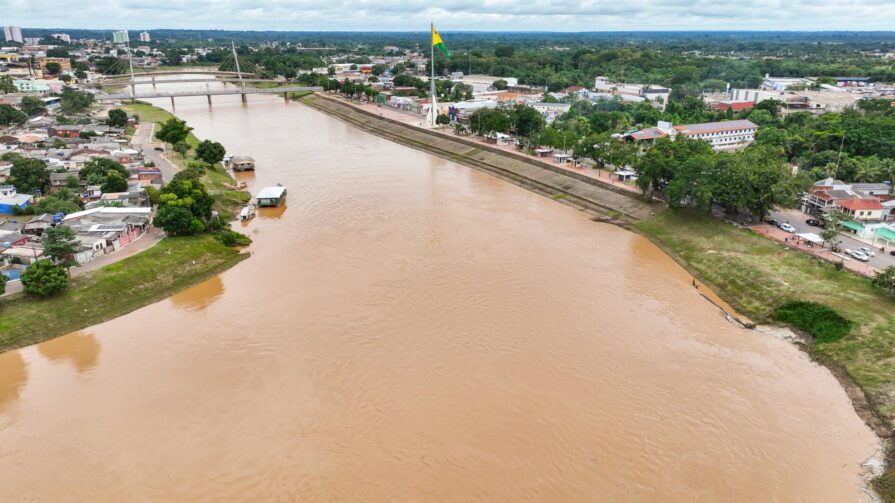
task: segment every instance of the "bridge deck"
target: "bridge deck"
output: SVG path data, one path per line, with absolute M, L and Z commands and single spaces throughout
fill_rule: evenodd
M 148 93 L 140 93 L 132 94 L 128 93 L 110 94 L 98 94 L 94 96 L 97 101 L 125 100 L 130 99 L 143 99 L 173 97 L 206 96 L 231 95 L 254 94 L 279 94 L 291 92 L 316 91 L 322 91 L 321 87 L 286 86 L 286 87 L 261 89 L 259 88 L 202 90 L 188 91 L 164 91 Z

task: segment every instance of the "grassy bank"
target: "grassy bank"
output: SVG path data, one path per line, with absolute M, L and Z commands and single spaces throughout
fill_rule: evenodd
M 636 228 L 655 239 L 659 244 L 684 261 L 707 283 L 714 285 L 723 298 L 735 308 L 757 322 L 771 323 L 773 310 L 791 301 L 812 301 L 831 307 L 854 323 L 851 333 L 840 340 L 813 344 L 810 350 L 819 358 L 845 370 L 850 378 L 866 392 L 876 414 L 891 424 L 895 416 L 895 303 L 872 287 L 867 279 L 748 231 L 707 216 L 667 211 L 636 224 Z
M 215 199 L 215 209 L 220 212 L 222 220 L 233 220 L 241 207 L 252 198 L 248 192 L 236 189 L 236 182 L 220 163 L 206 169 L 200 178 Z M 142 123 L 161 123 L 175 116 L 170 112 L 146 103 L 139 102 L 121 107 L 130 115 L 137 115 Z M 188 169 L 188 162 L 195 161 L 188 155 L 184 157 L 169 150 L 165 155 L 180 170 Z M 193 152 L 200 140 L 191 132 L 185 140 Z
M 72 286 L 61 295 L 47 299 L 35 299 L 20 293 L 0 301 L 0 352 L 40 342 L 120 316 L 162 299 L 226 270 L 249 256 L 224 245 L 208 234 L 193 237 L 167 238 L 156 245 L 138 254 L 72 280 Z

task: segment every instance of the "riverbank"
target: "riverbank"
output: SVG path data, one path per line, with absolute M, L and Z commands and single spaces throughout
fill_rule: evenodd
M 237 188 L 236 181 L 219 162 L 213 166 L 203 169 L 200 175 L 201 180 L 215 200 L 215 208 L 220 214 L 222 220 L 229 221 L 234 219 L 243 205 L 251 201 L 251 194 Z M 121 107 L 130 115 L 138 115 L 142 127 L 149 127 L 152 123 L 159 124 L 176 116 L 165 110 L 147 103 L 138 102 Z M 161 156 L 180 170 L 189 169 L 189 164 L 193 159 L 166 150 Z M 191 131 L 185 141 L 193 152 L 200 141 Z
M 836 342 L 799 344 L 815 361 L 826 366 L 838 378 L 849 395 L 858 414 L 880 437 L 889 438 L 895 421 L 895 364 L 892 359 L 895 342 L 895 304 L 871 286 L 867 279 L 836 268 L 832 265 L 712 217 L 684 212 L 663 211 L 659 205 L 645 203 L 627 195 L 629 200 L 641 203 L 633 206 L 602 191 L 585 190 L 567 175 L 565 181 L 554 176 L 555 172 L 533 162 L 528 163 L 532 169 L 541 171 L 540 175 L 519 169 L 519 154 L 500 151 L 459 138 L 452 138 L 374 115 L 328 97 L 316 95 L 302 101 L 317 109 L 385 138 L 481 169 L 541 194 L 592 213 L 617 217 L 614 222 L 641 234 L 654 242 L 734 308 L 757 323 L 774 324 L 770 316 L 778 306 L 794 300 L 808 300 L 831 306 L 856 323 L 850 335 Z M 895 472 L 889 470 L 874 484 L 884 501 L 895 501 Z M 895 461 L 890 451 L 888 467 Z M 487 160 L 479 157 L 481 152 L 488 153 Z
M 247 258 L 248 254 L 226 246 L 209 234 L 190 237 L 167 238 L 140 253 L 73 279 L 70 288 L 61 295 L 41 300 L 20 293 L 0 301 L 0 353 L 47 340 L 118 317 L 145 306 L 159 301 L 220 273 Z

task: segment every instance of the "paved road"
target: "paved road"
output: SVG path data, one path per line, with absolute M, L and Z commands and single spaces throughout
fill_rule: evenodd
M 889 254 L 892 248 L 888 248 L 884 251 L 865 242 L 851 237 L 847 234 L 840 233 L 839 239 L 842 241 L 842 249 L 854 249 L 860 247 L 868 247 L 874 250 L 876 255 L 869 260 L 869 264 L 876 269 L 884 269 L 890 266 L 895 266 L 895 257 Z M 781 222 L 788 222 L 796 229 L 796 233 L 812 232 L 818 234 L 822 229 L 810 226 L 805 221 L 812 217 L 797 210 L 791 210 L 771 211 L 771 217 Z
M 119 250 L 102 256 L 81 266 L 74 267 L 70 270 L 72 277 L 76 277 L 119 261 L 143 251 L 158 243 L 161 239 L 165 237 L 164 233 L 160 228 L 151 227 L 149 230 L 134 241 Z M 11 281 L 7 283 L 5 296 L 21 292 L 23 289 L 20 281 Z
M 132 145 L 137 149 L 142 150 L 145 160 L 154 162 L 161 171 L 164 182 L 170 181 L 179 169 L 165 157 L 162 152 L 156 151 L 154 147 L 160 147 L 165 148 L 164 143 L 158 142 L 153 140 L 153 135 L 155 127 L 155 123 L 142 123 L 137 126 L 136 132 L 132 141 Z

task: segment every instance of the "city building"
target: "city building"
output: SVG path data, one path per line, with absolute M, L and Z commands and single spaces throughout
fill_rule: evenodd
M 129 42 L 129 36 L 126 30 L 119 31 L 113 32 L 113 42 L 116 44 L 124 44 Z
M 768 74 L 766 74 L 761 85 L 762 89 L 783 92 L 791 87 L 808 86 L 813 84 L 813 81 L 808 79 L 802 78 L 778 77 L 772 77 Z
M 10 42 L 16 42 L 20 44 L 24 44 L 24 39 L 20 27 L 10 26 L 5 26 L 4 31 L 5 41 Z
M 50 36 L 52 37 L 67 43 L 71 43 L 71 38 L 69 34 L 63 33 L 55 33 Z
M 753 143 L 758 126 L 748 120 L 732 120 L 717 122 L 673 126 L 671 122 L 659 121 L 656 127 L 643 129 L 626 135 L 626 139 L 637 141 L 654 141 L 659 138 L 668 136 L 673 137 L 680 135 L 690 138 L 703 140 L 711 144 L 713 149 L 717 151 L 726 151 L 737 150 Z
M 669 99 L 672 89 L 661 86 L 652 84 L 642 84 L 620 83 L 612 82 L 606 77 L 600 76 L 596 77 L 593 90 L 597 93 L 621 97 L 625 101 L 630 101 L 634 102 L 644 100 L 648 100 L 655 106 L 663 110 Z
M 144 31 L 139 34 L 139 41 L 142 42 L 150 42 L 151 40 L 149 32 Z

